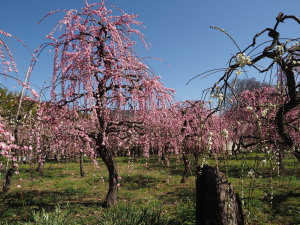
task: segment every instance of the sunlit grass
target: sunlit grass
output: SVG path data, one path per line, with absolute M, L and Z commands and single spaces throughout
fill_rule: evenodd
M 13 224 L 19 222 L 23 223 L 33 219 L 33 211 L 39 212 L 43 209 L 47 212 L 53 212 L 56 206 L 60 205 L 61 209 L 68 211 L 67 216 L 73 224 L 97 224 L 101 219 L 101 215 L 107 211 L 102 206 L 108 187 L 108 176 L 104 164 L 99 160 L 100 170 L 96 169 L 90 161 L 86 160 L 84 164 L 86 177 L 80 177 L 79 162 L 63 163 L 46 162 L 43 175 L 40 175 L 34 171 L 30 170 L 29 165 L 25 164 L 20 166 L 20 175 L 14 175 L 11 190 L 7 193 L 0 193 L 0 224 Z M 260 163 L 267 157 L 263 154 L 250 153 L 252 154 L 241 154 L 237 156 L 218 156 L 218 161 L 213 157 L 207 158 L 208 164 L 213 166 L 217 164 L 222 171 L 226 172 L 228 179 L 242 198 L 245 217 L 247 224 L 295 224 L 300 223 L 300 181 L 299 164 L 291 157 L 286 157 L 283 170 L 278 171 L 276 165 L 272 162 Z M 193 224 L 191 217 L 194 211 L 195 189 L 195 176 L 190 177 L 186 183 L 180 183 L 183 172 L 183 164 L 175 157 L 170 157 L 170 165 L 163 164 L 154 156 L 149 159 L 137 158 L 129 163 L 127 157 L 116 157 L 120 178 L 120 186 L 118 194 L 118 205 L 126 205 L 132 207 L 159 207 L 164 217 L 173 225 L 178 224 Z M 194 176 L 196 174 L 192 156 L 189 156 Z M 249 170 L 254 170 L 254 177 L 249 176 Z M 201 164 L 204 156 L 200 156 L 199 163 Z M 20 189 L 16 188 L 19 183 L 22 187 Z M 188 216 L 188 220 L 184 215 Z

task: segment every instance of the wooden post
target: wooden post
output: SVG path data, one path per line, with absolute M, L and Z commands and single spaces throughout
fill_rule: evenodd
M 225 174 L 219 171 L 218 169 L 206 165 L 202 167 L 204 168 L 197 167 L 196 192 L 196 225 L 243 225 L 244 222 L 241 203 L 240 199 L 238 195 L 234 193 L 233 187 L 227 180 Z
M 11 184 L 11 179 L 16 170 L 15 169 L 14 165 L 13 167 L 8 169 L 5 176 L 5 179 L 3 187 L 3 192 L 8 192 L 10 190 Z

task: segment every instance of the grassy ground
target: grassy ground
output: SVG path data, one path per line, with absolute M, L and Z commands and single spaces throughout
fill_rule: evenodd
M 145 209 L 148 214 L 155 211 L 166 224 L 194 224 L 195 177 L 191 177 L 185 184 L 180 183 L 183 167 L 182 162 L 178 162 L 175 157 L 171 159 L 170 167 L 158 162 L 157 157 L 150 158 L 147 164 L 144 158 L 137 158 L 129 163 L 127 157 L 118 157 L 117 161 L 121 178 L 121 184 L 118 195 L 118 206 L 113 209 L 102 209 L 102 203 L 108 187 L 106 167 L 100 162 L 100 170 L 97 170 L 88 159 L 85 163 L 86 177 L 80 178 L 79 163 L 46 163 L 43 176 L 30 172 L 28 165 L 21 165 L 20 170 L 20 175 L 14 175 L 11 190 L 7 193 L 0 192 L 0 224 L 24 224 L 29 221 L 33 221 L 33 217 L 44 210 L 45 213 L 54 211 L 59 204 L 63 218 L 69 222 L 63 224 L 118 224 L 113 222 L 102 223 L 108 217 L 119 216 L 123 213 L 128 215 L 129 211 L 140 213 L 139 209 Z M 227 157 L 220 157 L 217 161 L 212 158 L 200 157 L 199 164 L 206 163 L 213 165 L 217 163 L 220 169 L 226 172 L 228 178 L 242 198 L 246 224 L 300 224 L 300 164 L 287 156 L 284 162 L 284 169 L 279 171 L 277 165 L 268 155 L 251 153 L 250 154 Z M 22 188 L 16 188 L 19 183 Z M 0 178 L 3 179 L 3 170 Z

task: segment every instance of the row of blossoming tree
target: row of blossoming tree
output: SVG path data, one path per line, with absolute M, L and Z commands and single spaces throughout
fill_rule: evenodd
M 280 153 L 280 160 L 287 145 L 298 159 L 299 136 L 299 86 L 297 69 L 299 65 L 297 51 L 299 45 L 280 44 L 276 31 L 278 24 L 289 17 L 299 22 L 296 17 L 279 15 L 274 29 L 266 29 L 272 38 L 272 45 L 265 48 L 261 54 L 252 59 L 244 55 L 247 49 L 240 52 L 231 60 L 232 64 L 218 82 L 212 89 L 212 96 L 219 99 L 217 110 L 221 106 L 227 91 L 233 88 L 229 80 L 234 71 L 239 75 L 246 65 L 255 67 L 255 63 L 265 57 L 271 58 L 273 61 L 269 69 L 277 63 L 279 67 L 278 76 L 281 82 L 279 88 L 267 87 L 252 91 L 246 91 L 238 96 L 234 96 L 231 100 L 236 102 L 232 107 L 222 108 L 218 114 L 211 103 L 203 101 L 187 101 L 175 103 L 172 96 L 174 91 L 163 86 L 158 77 L 152 74 L 142 58 L 138 57 L 134 50 L 135 42 L 134 37 L 138 36 L 142 42 L 146 44 L 143 36 L 137 28 L 142 25 L 134 15 L 129 15 L 105 2 L 90 4 L 85 0 L 85 6 L 80 10 L 62 10 L 49 13 L 46 17 L 54 13 L 65 12 L 64 16 L 47 37 L 51 41 L 46 45 L 53 48 L 55 53 L 52 81 L 51 101 L 47 102 L 32 100 L 34 107 L 23 114 L 23 122 L 11 125 L 6 117 L 0 123 L 1 144 L 0 156 L 12 161 L 3 190 L 8 192 L 10 179 L 13 173 L 18 173 L 17 156 L 24 156 L 33 169 L 37 163 L 37 169 L 41 174 L 46 158 L 63 157 L 68 159 L 81 158 L 86 154 L 98 167 L 97 156 L 103 160 L 109 173 L 108 190 L 105 200 L 106 207 L 116 205 L 119 180 L 119 173 L 114 157 L 119 154 L 141 154 L 148 158 L 151 154 L 158 155 L 163 162 L 169 163 L 168 155 L 174 154 L 185 163 L 182 182 L 190 175 L 190 164 L 187 156 L 193 154 L 197 166 L 199 154 L 205 153 L 214 154 L 232 153 L 241 149 L 258 148 L 263 151 L 268 150 Z M 0 39 L 0 59 L 3 66 L 2 76 L 9 76 L 10 71 L 17 69 L 12 56 L 7 45 Z M 9 37 L 10 35 L 0 30 L 0 34 Z M 21 83 L 25 88 L 30 89 L 29 84 Z M 84 169 L 81 163 L 81 175 L 84 176 Z M 35 91 L 30 92 L 37 98 Z M 254 39 L 253 46 L 260 32 Z M 116 16 L 115 11 L 121 14 Z M 44 45 L 39 49 L 44 49 Z

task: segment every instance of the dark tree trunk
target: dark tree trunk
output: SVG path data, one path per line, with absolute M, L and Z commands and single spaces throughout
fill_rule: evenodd
M 42 161 L 38 161 L 38 165 L 36 171 L 41 175 L 43 175 L 44 163 Z
M 219 171 L 215 168 L 209 166 L 205 166 L 201 169 L 199 166 L 197 169 L 196 192 L 196 225 L 243 225 L 244 223 L 241 202 L 239 198 L 238 194 L 235 194 L 232 186 L 227 180 L 225 174 Z
M 35 171 L 34 167 L 35 167 L 33 162 L 32 159 L 29 159 L 29 163 L 30 177 L 30 178 L 33 183 L 34 177 L 34 171 Z
M 194 163 L 195 169 L 198 165 L 199 159 L 199 151 L 198 153 L 197 149 L 193 152 L 194 159 Z
M 43 175 L 44 163 L 44 159 L 42 151 L 40 151 L 37 156 L 37 160 L 38 164 L 36 171 L 41 175 Z
M 115 162 L 113 153 L 111 149 L 108 149 L 104 143 L 103 137 L 103 133 L 104 131 L 106 135 L 108 135 L 107 130 L 108 129 L 105 117 L 103 114 L 103 110 L 105 109 L 106 105 L 102 104 L 106 102 L 105 93 L 106 87 L 105 89 L 105 84 L 104 80 L 98 84 L 98 88 L 99 96 L 97 96 L 96 107 L 97 105 L 96 113 L 97 111 L 97 116 L 99 123 L 100 132 L 97 134 L 96 139 L 97 153 L 100 155 L 108 170 L 109 176 L 109 186 L 108 190 L 103 206 L 106 207 L 111 207 L 115 205 L 116 205 L 117 201 L 118 179 L 118 174 L 116 162 Z
M 191 176 L 191 172 L 190 165 L 187 155 L 184 151 L 182 154 L 182 156 L 184 164 L 184 171 L 181 181 L 181 183 L 185 183 L 189 176 Z
M 56 153 L 54 157 L 56 162 L 59 162 L 60 164 L 61 159 L 61 155 L 58 153 Z
M 276 115 L 275 120 L 278 132 L 280 136 L 285 143 L 290 149 L 294 149 L 293 153 L 299 162 L 300 160 L 300 153 L 298 148 L 295 148 L 293 139 L 290 136 L 286 131 L 284 125 L 284 119 L 287 113 L 299 105 L 300 104 L 295 101 L 290 100 L 288 103 L 286 103 L 279 108 Z
M 288 92 L 289 100 L 289 101 L 280 106 L 276 114 L 275 121 L 277 128 L 277 130 L 280 136 L 287 146 L 292 150 L 294 155 L 297 159 L 299 162 L 300 160 L 300 155 L 299 146 L 294 146 L 295 143 L 291 136 L 287 131 L 285 128 L 284 123 L 284 118 L 285 120 L 287 114 L 294 109 L 300 105 L 300 100 L 298 95 L 297 94 L 297 86 L 295 76 L 293 69 L 293 67 L 286 62 L 285 63 L 285 59 L 282 59 L 277 61 L 285 75 L 286 79 L 286 84 Z
M 84 164 L 84 153 L 82 152 L 80 152 L 80 173 L 81 177 L 85 177 Z
M 118 174 L 117 167 L 115 162 L 114 157 L 112 153 L 106 146 L 102 145 L 100 145 L 100 147 L 98 150 L 98 152 L 105 164 L 108 170 L 109 176 L 109 187 L 104 203 L 104 207 L 110 207 L 116 205 L 117 201 L 117 197 L 118 179 Z
M 294 152 L 294 156 L 298 159 L 296 160 L 300 161 L 300 149 L 295 149 Z
M 163 161 L 167 160 L 166 159 L 166 157 L 164 152 L 164 150 L 161 154 L 160 160 Z
M 10 189 L 11 179 L 16 170 L 13 166 L 12 168 L 8 169 L 7 173 L 6 171 L 5 179 L 3 187 L 3 192 L 8 192 Z

